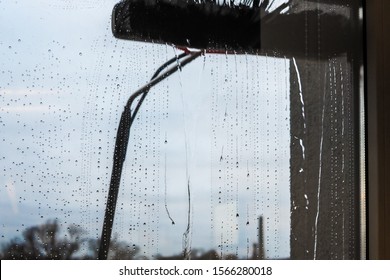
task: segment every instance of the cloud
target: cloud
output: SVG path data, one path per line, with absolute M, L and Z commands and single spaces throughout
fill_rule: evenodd
M 53 109 L 52 107 L 44 105 L 30 105 L 26 106 L 9 106 L 3 107 L 1 108 L 1 112 L 16 113 L 22 113 L 49 112 L 57 111 L 58 109 L 59 108 Z
M 0 91 L 1 95 L 8 96 L 20 96 L 20 95 L 24 96 L 41 95 L 52 94 L 56 93 L 52 90 L 44 88 L 37 89 L 21 88 L 5 88 Z
M 13 182 L 9 180 L 6 185 L 6 188 L 7 192 L 12 208 L 12 210 L 15 215 L 19 213 L 18 204 L 17 200 L 16 191 L 15 187 L 14 182 Z
M 228 202 L 230 203 L 219 204 L 215 207 L 214 220 L 214 228 L 215 232 L 214 239 L 215 245 L 224 244 L 232 245 L 238 243 L 238 231 L 234 229 L 236 229 L 238 223 L 238 219 L 236 215 L 237 211 L 237 206 L 235 202 Z

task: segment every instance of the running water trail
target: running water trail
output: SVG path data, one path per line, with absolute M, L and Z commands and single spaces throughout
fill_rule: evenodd
M 191 256 L 191 249 L 189 237 L 190 232 L 191 228 L 191 194 L 190 183 L 190 179 L 188 178 L 187 186 L 188 202 L 187 221 L 187 227 L 184 233 L 183 234 L 183 257 L 185 260 L 189 260 Z
M 314 260 L 318 259 L 317 258 L 317 253 L 318 233 L 318 226 L 320 207 L 321 182 L 322 172 L 322 155 L 323 149 L 324 129 L 324 120 L 326 100 L 326 90 L 324 90 L 323 99 L 322 117 L 321 120 L 321 138 L 320 142 L 319 159 L 319 166 L 318 179 L 317 200 L 317 210 L 314 227 L 314 239 L 315 237 L 314 244 Z
M 165 164 L 164 179 L 164 183 L 165 187 L 164 196 L 165 209 L 169 219 L 171 220 L 173 226 L 175 223 L 173 219 L 170 214 L 167 203 L 167 158 L 165 153 Z
M 298 85 L 299 89 L 299 93 L 301 104 L 301 108 L 303 120 L 303 129 L 304 136 L 306 133 L 306 125 L 305 106 L 303 97 L 302 86 L 299 69 L 298 68 L 295 58 L 293 58 L 293 61 L 297 76 Z M 303 159 L 305 159 L 305 147 L 303 139 L 300 139 L 300 144 L 302 149 Z
M 183 235 L 183 259 L 190 259 L 191 250 L 190 245 L 189 235 L 191 228 L 191 191 L 189 174 L 188 157 L 189 149 L 188 144 L 187 129 L 185 111 L 185 103 L 183 90 L 183 86 L 181 74 L 181 65 L 176 52 L 176 48 L 173 48 L 177 59 L 177 65 L 180 71 L 178 77 L 179 75 L 179 82 L 181 90 L 180 93 L 182 105 L 182 114 L 184 129 L 185 152 L 185 165 L 187 185 L 188 207 L 187 223 L 187 227 Z

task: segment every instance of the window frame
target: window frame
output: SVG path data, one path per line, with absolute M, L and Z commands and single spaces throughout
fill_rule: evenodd
M 390 226 L 389 222 L 390 212 L 390 175 L 388 171 L 390 166 L 390 151 L 386 144 L 390 142 L 390 114 L 388 108 L 390 105 L 390 80 L 390 35 L 386 32 L 390 27 L 390 18 L 385 16 L 390 10 L 390 2 L 383 0 L 371 0 L 364 1 L 365 13 L 365 51 L 366 81 L 365 85 L 366 93 L 366 102 L 367 130 L 366 134 L 367 138 L 367 179 L 368 187 L 367 191 L 368 215 L 367 225 L 368 241 L 367 259 L 390 259 Z

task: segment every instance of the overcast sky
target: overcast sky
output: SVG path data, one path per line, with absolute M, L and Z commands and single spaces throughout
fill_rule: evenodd
M 114 230 L 121 239 L 141 247 L 142 253 L 148 256 L 179 253 L 182 249 L 183 234 L 187 226 L 187 213 L 190 208 L 190 235 L 188 241 L 192 248 L 215 249 L 223 253 L 236 253 L 243 257 L 250 256 L 253 243 L 257 242 L 257 217 L 262 214 L 265 218 L 266 255 L 271 258 L 289 257 L 290 220 L 289 167 L 290 152 L 289 115 L 289 60 L 251 55 L 204 55 L 151 90 L 132 129 L 120 192 Z M 0 168 L 0 203 L 1 243 L 21 234 L 25 228 L 56 218 L 64 225 L 77 224 L 88 230 L 89 235 L 96 238 L 100 236 L 111 170 L 114 139 L 121 112 L 130 94 L 147 82 L 158 67 L 179 52 L 171 46 L 117 40 L 111 35 L 110 24 L 111 11 L 116 0 L 86 1 L 66 0 L 8 1 L 0 0 Z M 187 181 L 190 182 L 191 202 L 188 206 Z M 170 222 L 168 211 L 175 224 Z

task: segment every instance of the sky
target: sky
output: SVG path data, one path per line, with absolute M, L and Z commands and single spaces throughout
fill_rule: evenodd
M 147 256 L 178 254 L 186 246 L 205 250 L 214 249 L 223 254 L 235 253 L 242 257 L 250 257 L 253 243 L 257 242 L 257 218 L 264 215 L 266 256 L 270 258 L 285 258 L 289 256 L 290 221 L 289 166 L 290 153 L 289 112 L 289 61 L 285 59 L 252 55 L 207 54 L 199 58 L 151 90 L 132 128 L 129 146 L 120 188 L 114 232 L 122 240 L 141 247 L 141 253 Z M 172 46 L 117 40 L 111 34 L 111 12 L 116 0 L 86 1 L 66 0 L 8 1 L 0 0 L 0 168 L 0 204 L 1 244 L 21 234 L 26 227 L 43 223 L 50 219 L 58 219 L 63 226 L 74 224 L 82 226 L 93 239 L 100 237 L 111 170 L 115 135 L 121 112 L 130 94 L 145 84 L 160 65 L 180 52 Z M 188 225 L 191 230 L 186 240 L 183 236 Z

